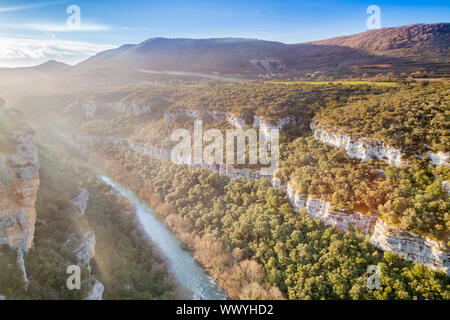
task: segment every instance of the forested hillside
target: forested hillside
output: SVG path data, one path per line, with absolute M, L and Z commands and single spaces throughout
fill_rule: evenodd
M 429 151 L 438 152 L 450 152 L 450 86 L 443 84 L 431 84 L 403 88 L 405 89 L 378 95 L 370 94 L 358 101 L 352 102 L 338 108 L 325 108 L 315 115 L 315 121 L 319 124 L 337 131 L 347 133 L 355 137 L 367 137 L 373 139 L 379 139 L 386 142 L 390 145 L 405 151 L 408 155 L 417 155 Z
M 202 250 L 193 250 L 199 259 L 208 261 L 213 275 L 217 277 L 232 297 L 238 297 L 237 289 L 249 293 L 251 298 L 266 297 L 272 293 L 264 284 L 276 286 L 288 299 L 449 299 L 450 279 L 441 272 L 432 271 L 416 263 L 408 262 L 391 253 L 379 253 L 359 234 L 350 233 L 342 234 L 334 229 L 327 228 L 321 223 L 311 220 L 305 212 L 295 213 L 280 190 L 273 189 L 268 180 L 258 180 L 230 179 L 208 171 L 180 166 L 142 156 L 122 148 L 102 147 L 101 152 L 117 162 L 111 169 L 116 176 L 124 181 L 134 181 L 134 187 L 139 194 L 153 204 L 163 201 L 168 205 L 160 207 L 158 211 L 174 229 L 180 233 L 187 244 L 195 248 L 195 241 L 210 236 L 209 243 L 201 246 Z M 262 276 L 253 275 L 253 284 L 251 292 L 245 283 L 235 281 L 236 274 L 227 274 L 232 265 L 248 260 L 257 262 L 263 272 Z M 366 286 L 367 275 L 366 268 L 372 264 L 378 265 L 382 271 L 381 290 L 369 291 Z M 221 250 L 214 244 L 218 239 Z

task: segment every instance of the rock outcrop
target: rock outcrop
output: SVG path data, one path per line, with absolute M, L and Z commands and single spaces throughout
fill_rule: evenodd
M 380 219 L 378 219 L 370 239 L 371 244 L 384 251 L 390 251 L 402 256 L 405 259 L 419 263 L 425 266 L 444 271 L 448 275 L 450 275 L 450 250 L 445 244 L 417 234 L 407 231 L 391 227 L 385 222 Z
M 78 237 L 71 238 L 69 242 L 75 243 L 78 242 L 78 245 L 76 245 L 74 251 L 76 254 L 78 261 L 78 265 L 81 267 L 87 266 L 90 271 L 91 269 L 90 260 L 95 257 L 95 249 L 96 241 L 95 234 L 92 230 L 88 230 L 83 233 L 78 241 L 74 240 Z
M 87 207 L 87 203 L 89 198 L 89 194 L 87 190 L 84 188 L 80 188 L 80 193 L 73 201 L 74 204 L 79 211 L 79 215 L 84 215 L 85 211 Z
M 353 229 L 357 229 L 370 236 L 370 241 L 372 245 L 381 250 L 395 253 L 410 261 L 417 262 L 425 266 L 441 270 L 450 276 L 450 249 L 442 242 L 436 241 L 428 237 L 393 227 L 381 220 L 378 216 L 363 214 L 359 212 L 335 207 L 325 200 L 320 198 L 315 198 L 299 193 L 292 182 L 288 182 L 285 188 L 287 196 L 292 206 L 297 210 L 305 208 L 311 218 L 320 220 L 326 225 L 333 226 L 342 231 L 347 232 Z M 282 187 L 278 178 L 274 177 L 274 187 Z
M 356 158 L 364 161 L 373 160 L 381 160 L 391 164 L 394 164 L 398 166 L 405 164 L 405 162 L 402 158 L 402 152 L 398 149 L 389 146 L 379 140 L 372 140 L 364 138 L 358 138 L 345 134 L 318 128 L 311 122 L 311 129 L 314 133 L 315 139 L 319 140 L 329 145 L 339 148 L 344 148 L 349 158 Z
M 363 214 L 359 212 L 335 207 L 328 202 L 320 198 L 315 198 L 301 194 L 297 190 L 292 183 L 288 183 L 286 189 L 286 193 L 292 206 L 296 209 L 306 208 L 308 213 L 311 218 L 321 220 L 324 224 L 338 228 L 339 230 L 347 232 L 351 230 L 359 230 L 365 234 L 368 234 L 379 217 Z
M 440 165 L 449 166 L 450 157 L 450 153 L 438 152 L 437 153 L 427 152 L 426 155 L 428 155 L 430 158 L 433 165 Z
M 86 281 L 83 285 L 88 285 L 90 289 L 84 300 L 102 300 L 104 289 L 104 288 L 103 284 L 98 281 L 98 280 L 94 278 L 90 278 L 90 279 Z
M 77 259 L 77 265 L 80 267 L 86 267 L 91 275 L 91 261 L 95 256 L 96 239 L 94 231 L 86 227 L 80 227 L 79 232 L 70 235 L 66 244 L 73 249 Z M 84 300 L 102 300 L 104 289 L 104 285 L 92 276 L 90 278 L 82 282 L 83 287 L 88 287 L 88 293 Z M 78 215 L 81 220 L 87 207 L 89 196 L 89 192 L 84 188 L 80 188 L 80 194 L 72 201 L 78 210 Z
M 380 160 L 398 166 L 408 164 L 408 162 L 403 159 L 404 155 L 401 150 L 390 146 L 380 140 L 366 138 L 356 137 L 343 133 L 339 133 L 337 129 L 324 129 L 317 125 L 311 122 L 310 126 L 316 140 L 319 140 L 327 144 L 335 147 L 344 149 L 349 157 L 359 159 L 363 161 L 374 160 Z M 430 152 L 425 153 L 417 157 L 429 156 L 433 165 L 442 165 L 449 166 L 450 153 L 438 152 L 436 153 Z
M 37 151 L 33 144 L 33 133 L 31 129 L 21 122 L 20 114 L 7 110 L 1 104 L 0 111 L 5 121 L 10 123 L 15 123 L 16 128 L 6 128 L 2 125 L 0 136 L 1 141 L 0 166 L 0 244 L 6 244 L 15 249 L 19 248 L 22 251 L 26 253 L 33 243 L 36 217 L 35 204 L 39 183 L 39 164 Z

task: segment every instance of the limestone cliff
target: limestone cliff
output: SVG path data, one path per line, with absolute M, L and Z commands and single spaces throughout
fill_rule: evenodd
M 81 224 L 78 232 L 71 234 L 68 238 L 66 245 L 72 249 L 76 256 L 77 260 L 77 265 L 80 267 L 85 267 L 89 270 L 90 277 L 82 283 L 82 287 L 88 287 L 88 294 L 86 295 L 85 300 L 102 300 L 104 285 L 91 275 L 92 268 L 91 267 L 91 262 L 95 255 L 96 239 L 94 231 L 86 225 Z M 77 209 L 78 219 L 83 220 L 83 216 L 87 207 L 89 198 L 89 192 L 84 188 L 80 188 L 80 194 L 73 199 L 73 203 Z
M 417 262 L 425 266 L 441 270 L 450 276 L 450 249 L 442 242 L 437 241 L 425 236 L 408 231 L 399 229 L 389 225 L 383 221 L 378 216 L 372 215 L 368 215 L 355 211 L 337 208 L 322 198 L 315 198 L 299 193 L 292 182 L 288 182 L 285 188 L 287 196 L 292 206 L 297 210 L 302 208 L 306 209 L 311 218 L 320 220 L 326 225 L 333 226 L 342 231 L 347 232 L 352 228 L 357 229 L 370 236 L 370 241 L 372 245 L 381 250 L 395 253 L 410 261 Z M 277 177 L 274 177 L 273 183 L 275 187 L 282 187 L 282 185 Z
M 331 130 L 324 130 L 311 123 L 311 129 L 314 133 L 314 138 L 335 147 L 344 149 L 350 158 L 356 158 L 363 161 L 367 161 L 372 159 L 384 161 L 391 164 L 400 165 L 405 164 L 405 162 L 402 158 L 402 152 L 399 150 L 389 146 L 378 140 L 372 140 L 364 138 L 358 138 Z
M 39 185 L 39 167 L 38 154 L 33 142 L 33 132 L 27 125 L 22 122 L 21 115 L 18 111 L 8 110 L 1 103 L 0 108 L 0 115 L 2 122 L 0 125 L 0 189 L 0 244 L 7 244 L 12 248 L 27 252 L 33 243 L 36 216 L 35 205 L 36 198 Z
M 371 159 L 384 161 L 397 166 L 408 164 L 403 158 L 405 156 L 401 150 L 393 147 L 380 140 L 358 137 L 354 137 L 347 134 L 338 132 L 338 129 L 322 128 L 317 124 L 311 122 L 310 126 L 316 140 L 319 140 L 329 145 L 339 148 L 344 148 L 349 158 L 356 158 L 365 161 L 371 160 Z M 439 152 L 435 153 L 431 152 L 426 153 L 421 155 L 417 155 L 418 157 L 429 156 L 432 164 L 435 165 L 442 165 L 449 166 L 450 153 Z
M 378 217 L 364 214 L 356 211 L 347 210 L 335 207 L 323 199 L 304 195 L 299 193 L 293 185 L 292 183 L 288 183 L 286 189 L 287 196 L 291 204 L 295 209 L 306 208 L 309 215 L 314 219 L 318 219 L 330 226 L 334 226 L 340 230 L 348 232 L 352 229 L 359 230 L 365 234 L 368 234 L 378 219 Z
M 79 215 L 84 215 L 89 197 L 89 193 L 88 192 L 85 188 L 81 188 L 80 190 L 80 194 L 73 200 L 75 206 L 77 207 Z
M 376 224 L 370 240 L 371 244 L 384 251 L 389 251 L 397 254 L 408 260 L 416 262 L 434 269 L 440 269 L 450 275 L 450 250 L 442 243 L 421 235 L 392 227 L 380 219 L 379 219 Z
M 94 278 L 90 278 L 82 285 L 88 285 L 89 287 L 89 291 L 87 295 L 84 300 L 102 300 L 104 289 L 104 285 Z

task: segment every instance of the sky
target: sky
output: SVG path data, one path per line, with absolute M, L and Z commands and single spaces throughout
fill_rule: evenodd
M 138 43 L 152 37 L 188 38 L 237 37 L 253 38 L 290 43 L 297 43 L 323 39 L 362 32 L 368 29 L 366 22 L 370 15 L 366 12 L 369 5 L 377 5 L 380 9 L 380 27 L 389 27 L 419 23 L 450 22 L 450 1 L 387 1 L 371 0 L 367 1 L 353 0 L 346 1 L 316 0 L 307 1 L 299 0 L 230 0 L 226 1 L 218 0 L 158 0 L 107 0 L 0 0 L 0 67 L 19 67 L 36 65 L 49 60 L 56 60 L 71 64 L 77 63 L 98 52 L 128 43 Z

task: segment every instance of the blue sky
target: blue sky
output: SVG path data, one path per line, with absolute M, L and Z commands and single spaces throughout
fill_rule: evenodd
M 367 7 L 374 4 L 381 8 L 381 28 L 416 23 L 449 22 L 450 12 L 450 1 L 371 1 L 343 1 L 261 0 L 257 1 L 231 0 L 226 1 L 210 0 L 185 1 L 181 0 L 152 1 L 100 0 L 34 0 L 30 1 L 14 0 L 0 0 L 0 66 L 16 67 L 34 65 L 50 59 L 54 59 L 70 63 L 76 63 L 97 52 L 126 43 L 138 43 L 151 37 L 182 37 L 197 38 L 220 37 L 245 37 L 293 43 L 316 40 L 366 31 Z M 77 5 L 81 11 L 80 28 L 76 30 L 69 30 L 65 22 L 70 15 L 65 11 L 69 5 Z

